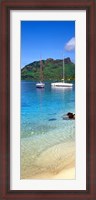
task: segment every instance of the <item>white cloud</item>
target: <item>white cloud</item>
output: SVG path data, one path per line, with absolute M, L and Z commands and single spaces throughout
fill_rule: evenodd
M 74 50 L 75 48 L 75 38 L 74 37 L 72 38 L 67 42 L 65 46 L 65 50 L 70 51 Z

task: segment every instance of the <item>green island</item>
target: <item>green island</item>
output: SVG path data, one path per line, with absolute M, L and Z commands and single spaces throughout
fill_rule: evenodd
M 53 60 L 55 59 L 49 58 L 45 60 L 42 60 L 43 66 L 43 73 L 44 81 L 50 80 L 51 82 L 51 80 L 58 81 L 62 80 L 62 72 L 63 60 L 59 59 Z M 40 61 L 35 61 L 25 66 L 21 70 L 21 79 L 24 80 L 34 80 L 39 81 L 40 77 Z M 72 60 L 68 57 L 64 59 L 64 79 L 67 80 L 75 80 L 75 64 L 71 61 Z

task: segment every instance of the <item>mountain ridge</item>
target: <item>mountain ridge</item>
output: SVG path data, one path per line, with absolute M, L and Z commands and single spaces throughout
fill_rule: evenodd
M 59 81 L 61 80 L 63 75 L 62 76 L 63 72 L 63 60 L 59 59 L 47 58 L 46 60 L 42 60 L 43 68 L 43 72 L 44 80 L 55 80 Z M 24 66 L 21 70 L 21 79 L 24 80 L 34 80 L 39 81 L 40 77 L 40 61 L 35 61 L 33 62 L 28 64 Z M 75 64 L 71 61 L 70 57 L 68 57 L 64 59 L 64 70 L 65 68 L 64 74 L 65 80 L 75 80 Z

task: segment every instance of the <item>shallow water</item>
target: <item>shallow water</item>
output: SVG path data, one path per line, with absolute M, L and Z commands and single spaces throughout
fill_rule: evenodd
M 49 178 L 53 175 L 58 173 L 61 170 L 71 165 L 75 168 L 75 120 L 63 120 L 62 116 L 68 112 L 75 112 L 75 91 L 74 87 L 71 89 L 52 89 L 49 82 L 46 82 L 46 85 L 44 89 L 37 89 L 35 86 L 36 82 L 26 81 L 22 81 L 21 86 L 21 93 L 22 91 L 21 100 L 21 178 Z
M 47 82 L 45 87 L 44 89 L 40 89 L 36 88 L 36 84 L 35 82 L 27 81 L 22 81 L 21 86 L 21 98 L 22 96 L 21 103 L 21 136 L 22 138 L 27 137 L 32 135 L 30 134 L 40 134 L 45 133 L 51 130 L 56 129 L 57 129 L 57 125 L 59 127 L 65 122 L 63 121 L 62 120 L 62 116 L 68 112 L 74 112 L 75 110 L 75 92 L 74 88 L 72 89 L 59 89 L 61 88 L 56 89 L 52 89 L 50 85 L 51 84 Z M 65 125 L 66 127 L 66 122 Z

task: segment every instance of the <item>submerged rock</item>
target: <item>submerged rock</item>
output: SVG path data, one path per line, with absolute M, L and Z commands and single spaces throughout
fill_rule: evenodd
M 56 118 L 52 118 L 47 121 L 53 121 L 58 120 Z
M 66 120 L 71 119 L 75 119 L 75 114 L 70 112 L 69 112 L 65 115 L 63 115 L 63 119 Z
M 71 112 L 67 113 L 67 115 L 69 118 L 70 119 L 75 119 L 75 114 L 73 113 L 69 113 Z

